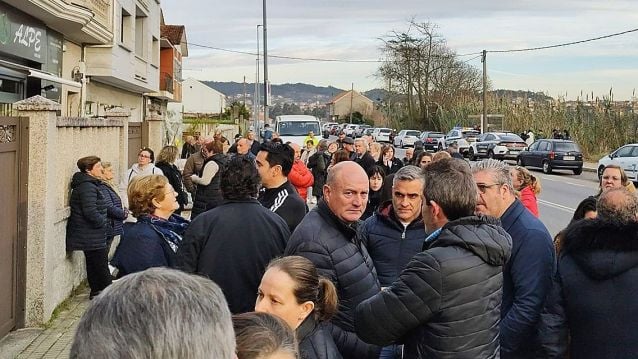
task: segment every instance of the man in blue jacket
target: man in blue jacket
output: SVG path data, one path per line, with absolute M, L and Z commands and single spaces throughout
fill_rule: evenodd
M 512 238 L 512 255 L 504 269 L 503 298 L 501 310 L 502 319 L 500 329 L 501 358 L 515 358 L 519 359 L 532 358 L 537 347 L 536 333 L 540 315 L 552 286 L 552 278 L 556 269 L 555 253 L 551 237 L 543 223 L 528 211 L 517 198 L 513 188 L 508 165 L 501 161 L 487 159 L 475 164 L 472 169 L 479 195 L 476 211 L 478 213 L 500 218 L 503 227 Z

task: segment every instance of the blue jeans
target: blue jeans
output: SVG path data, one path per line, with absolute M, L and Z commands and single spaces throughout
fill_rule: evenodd
M 388 345 L 390 346 L 383 347 L 380 353 L 379 359 L 401 359 L 402 357 L 402 347 L 399 345 Z

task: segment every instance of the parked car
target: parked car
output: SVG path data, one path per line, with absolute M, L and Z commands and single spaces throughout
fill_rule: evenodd
M 488 132 L 480 135 L 476 140 L 477 141 L 471 143 L 468 153 L 469 160 L 474 160 L 481 157 L 485 157 L 499 159 L 516 159 L 518 156 L 527 146 L 524 140 L 519 136 L 517 134 L 505 132 Z
M 445 135 L 440 132 L 428 131 L 424 131 L 419 137 L 423 144 L 423 150 L 428 151 L 434 152 L 438 150 L 438 143 L 439 139 L 443 139 Z
M 354 132 L 356 128 L 359 125 L 355 124 L 347 124 L 344 128 L 343 130 L 346 135 L 346 136 L 354 138 L 355 137 Z
M 623 168 L 629 180 L 634 182 L 638 182 L 638 178 L 637 174 L 638 170 L 638 142 L 633 144 L 627 144 L 617 149 L 608 155 L 605 156 L 598 161 L 598 171 L 597 169 L 599 180 L 601 177 L 605 166 L 613 164 Z
M 551 139 L 540 139 L 530 145 L 528 149 L 521 152 L 517 159 L 517 165 L 526 167 L 526 166 L 542 168 L 543 172 L 547 174 L 551 173 L 555 169 L 566 169 L 571 170 L 577 175 L 582 174 L 583 160 L 582 153 L 578 145 L 574 142 L 569 140 Z
M 372 133 L 373 140 L 377 142 L 385 142 L 389 143 L 391 142 L 390 138 L 391 132 L 392 134 L 392 129 L 388 128 L 375 128 L 375 129 Z
M 358 124 L 355 130 L 355 137 L 362 137 L 364 134 L 365 130 L 371 127 L 370 125 L 362 124 L 359 125 Z
M 396 147 L 403 148 L 406 146 L 414 146 L 414 144 L 418 139 L 419 141 L 420 131 L 414 130 L 402 130 L 393 138 L 393 145 Z
M 475 141 L 480 134 L 480 132 L 471 128 L 464 128 L 456 127 L 448 132 L 448 133 L 443 139 L 439 139 L 438 144 L 438 150 L 442 150 L 447 148 L 451 143 L 456 142 L 458 146 L 459 152 L 464 155 L 468 154 L 470 146 L 470 143 Z
M 363 131 L 363 135 L 368 136 L 372 136 L 372 134 L 376 128 L 370 127 L 371 128 L 367 128 Z

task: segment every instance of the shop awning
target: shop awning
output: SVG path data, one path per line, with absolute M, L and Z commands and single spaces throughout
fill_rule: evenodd
M 57 83 L 73 87 L 78 89 L 82 87 L 82 84 L 74 81 L 65 79 L 53 74 L 40 70 L 23 65 L 4 60 L 0 60 L 0 66 L 4 66 L 6 67 L 24 72 L 28 76 L 33 77 Z

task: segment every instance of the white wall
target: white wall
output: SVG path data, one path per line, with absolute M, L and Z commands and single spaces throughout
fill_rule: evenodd
M 188 113 L 196 113 L 219 114 L 226 106 L 226 100 L 225 95 L 192 78 L 187 78 L 182 84 L 182 103 L 175 106 L 170 106 L 171 109 L 181 112 L 183 106 L 183 112 Z

